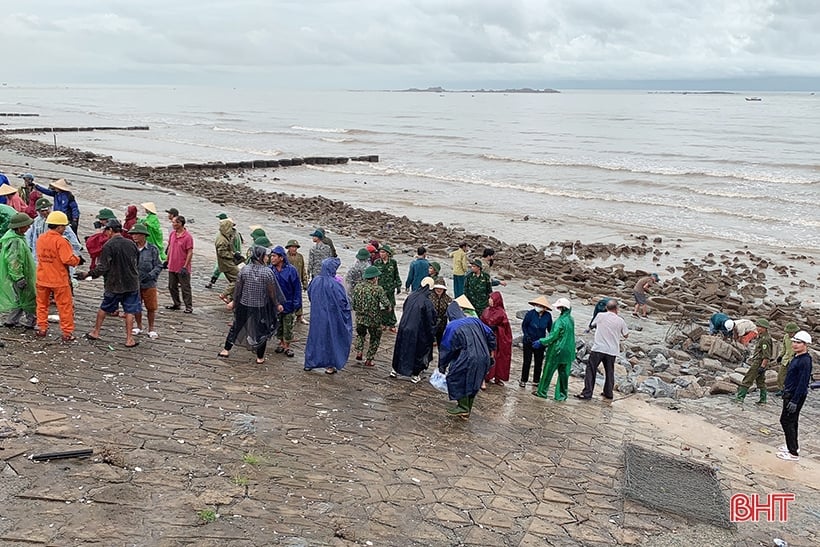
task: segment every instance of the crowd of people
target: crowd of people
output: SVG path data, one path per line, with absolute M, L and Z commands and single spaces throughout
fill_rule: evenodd
M 476 395 L 490 384 L 503 386 L 511 376 L 513 332 L 499 287 L 507 283 L 491 275 L 496 253 L 490 247 L 471 259 L 468 243 L 460 241 L 452 253 L 452 296 L 438 262 L 428 260 L 426 247 L 419 247 L 403 283 L 391 245 L 374 240 L 359 250 L 343 278 L 338 272 L 342 263 L 325 228 L 313 229 L 307 260 L 299 251 L 300 243 L 292 238 L 283 245 L 274 245 L 261 226 L 253 226 L 247 243 L 227 214 L 219 213 L 214 244 L 217 261 L 206 288 L 213 288 L 222 275 L 228 283 L 218 296 L 234 316 L 219 357 L 227 358 L 234 346 L 241 345 L 256 353 L 256 362 L 262 365 L 269 342 L 277 343 L 274 351 L 295 358 L 293 324 L 303 323 L 303 291 L 308 297 L 311 313 L 304 353 L 304 369 L 334 374 L 344 368 L 353 348 L 356 361 L 372 368 L 384 333 L 396 334 L 389 376 L 419 382 L 438 356 L 437 370 L 446 374 L 449 397 L 458 403 L 447 412 L 469 418 Z M 84 337 L 98 341 L 106 317 L 124 315 L 125 347 L 137 346 L 139 333 L 157 339 L 158 278 L 167 269 L 169 310 L 193 313 L 191 266 L 195 242 L 177 208 L 166 209 L 169 226 L 165 234 L 154 202 L 137 205 L 128 205 L 121 223 L 112 209 L 102 208 L 95 217 L 95 232 L 83 238 L 91 261 L 88 271 L 76 270 L 85 263 L 78 234 L 80 211 L 69 185 L 63 178 L 42 187 L 30 174 L 22 175 L 23 186 L 17 189 L 0 173 L 0 306 L 5 326 L 33 329 L 38 336 L 47 336 L 49 305 L 57 306 L 62 340 L 70 343 L 74 338 L 73 282 L 104 276 L 104 290 L 94 326 Z M 778 364 L 778 394 L 783 396 L 782 422 L 787 442 L 777 456 L 789 460 L 798 460 L 797 421 L 807 394 L 812 362 L 806 351 L 812 337 L 793 323 L 785 324 L 786 335 L 778 352 L 770 337 L 768 320 L 732 319 L 720 312 L 710 319 L 710 334 L 721 334 L 746 346 L 756 339 L 750 368 L 735 399 L 741 403 L 754 382 L 759 387 L 761 405 L 768 401 L 764 372 Z M 567 400 L 570 368 L 576 356 L 575 325 L 569 298 L 558 298 L 553 305 L 542 295 L 533 298 L 521 325 L 523 356 L 519 386 L 527 387 L 532 369 L 533 395 L 546 399 L 555 374 L 554 400 Z M 604 369 L 603 399 L 613 400 L 614 366 L 621 342 L 629 333 L 616 299 L 604 298 L 597 304 L 587 331 L 595 329 L 583 390 L 575 396 L 584 401 L 592 398 L 599 365 Z M 634 287 L 635 316 L 647 316 L 647 294 L 659 280 L 657 273 L 639 278 Z M 408 293 L 398 321 L 395 306 L 403 288 Z

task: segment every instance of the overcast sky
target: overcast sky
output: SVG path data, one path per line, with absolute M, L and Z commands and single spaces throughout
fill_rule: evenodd
M 814 79 L 820 77 L 820 1 L 816 0 L 169 0 L 0 0 L 0 25 L 4 46 L 1 81 L 11 84 L 47 83 L 207 83 L 261 85 L 291 88 L 340 88 L 377 89 L 435 85 L 456 88 L 510 84 L 549 88 L 571 80 L 712 80 L 791 76 Z

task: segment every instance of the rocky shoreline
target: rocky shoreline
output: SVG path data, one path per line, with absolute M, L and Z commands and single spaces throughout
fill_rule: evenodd
M 59 163 L 144 182 L 177 191 L 186 192 L 224 206 L 238 205 L 329 229 L 334 233 L 363 240 L 376 239 L 389 242 L 400 251 L 412 254 L 418 244 L 426 245 L 431 256 L 448 263 L 447 255 L 463 239 L 475 252 L 487 246 L 497 250 L 493 276 L 521 283 L 526 290 L 544 294 L 569 294 L 592 305 L 603 296 L 615 297 L 630 304 L 634 282 L 648 271 L 629 268 L 617 260 L 650 256 L 653 264 L 665 262 L 681 241 L 636 235 L 623 244 L 585 243 L 578 241 L 555 241 L 540 248 L 530 244 L 510 245 L 496 238 L 444 225 L 425 223 L 375 210 L 366 210 L 320 196 L 305 196 L 253 189 L 242 183 L 242 172 L 216 167 L 177 170 L 159 169 L 114 161 L 111 157 L 66 147 L 56 148 L 34 141 L 0 137 L 3 147 L 31 157 L 59 156 Z M 619 389 L 625 393 L 641 389 L 655 396 L 701 396 L 710 390 L 716 393 L 729 392 L 741 350 L 720 356 L 703 347 L 698 323 L 704 324 L 712 313 L 720 310 L 734 317 L 766 317 L 773 321 L 772 335 L 777 341 L 783 336 L 782 325 L 793 320 L 807 330 L 820 334 L 820 305 L 801 297 L 805 289 L 815 289 L 814 283 L 799 278 L 795 263 L 815 264 L 811 257 L 783 252 L 780 263 L 745 249 L 734 251 L 710 252 L 700 258 L 689 258 L 660 270 L 663 280 L 657 293 L 650 298 L 653 319 L 669 325 L 665 340 L 657 340 L 652 348 L 627 343 L 628 350 L 618 369 Z M 581 374 L 587 349 L 579 343 L 579 359 L 574 373 Z M 584 320 L 578 317 L 579 333 Z M 651 375 L 657 379 L 645 385 Z

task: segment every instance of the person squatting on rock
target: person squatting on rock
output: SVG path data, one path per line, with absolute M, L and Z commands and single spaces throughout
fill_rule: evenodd
M 812 364 L 811 356 L 807 352 L 808 346 L 813 340 L 807 331 L 798 331 L 792 338 L 794 356 L 788 366 L 785 381 L 783 397 L 783 405 L 780 420 L 784 433 L 786 444 L 780 447 L 777 457 L 789 461 L 799 461 L 798 427 L 799 415 L 808 394 L 808 385 L 811 380 Z
M 226 359 L 234 345 L 243 344 L 256 354 L 256 364 L 263 364 L 268 341 L 274 336 L 278 325 L 278 316 L 284 309 L 282 304 L 284 297 L 272 269 L 264 264 L 269 250 L 260 246 L 254 246 L 251 250 L 250 263 L 241 270 L 235 287 L 233 300 L 228 304 L 228 308 L 233 310 L 234 319 L 225 341 L 223 348 L 216 356 Z
M 270 263 L 284 298 L 281 303 L 283 307 L 279 320 L 276 334 L 279 340 L 279 344 L 275 350 L 276 353 L 284 353 L 288 357 L 293 357 L 294 353 L 290 345 L 293 340 L 293 328 L 296 310 L 302 309 L 302 287 L 298 272 L 287 260 L 287 251 L 281 246 L 276 246 L 270 255 Z
M 30 249 L 26 243 L 24 235 L 34 221 L 25 213 L 18 213 L 11 217 L 6 233 L 0 238 L 0 313 L 7 314 L 3 321 L 4 326 L 12 328 L 17 326 L 32 329 L 36 323 L 35 302 L 36 265 Z
M 551 305 L 545 296 L 540 296 L 527 303 L 534 307 L 527 312 L 522 322 L 523 340 L 522 338 L 523 361 L 519 387 L 525 387 L 529 379 L 530 368 L 534 360 L 533 373 L 533 384 L 538 385 L 540 381 L 544 359 L 545 349 L 541 347 L 537 349 L 533 349 L 533 343 L 547 336 L 552 327 Z
M 765 380 L 765 373 L 773 356 L 773 345 L 771 337 L 768 332 L 770 325 L 766 319 L 761 318 L 756 321 L 757 331 L 759 335 L 751 360 L 750 367 L 743 379 L 741 386 L 736 394 L 735 401 L 739 403 L 743 402 L 753 382 L 756 383 L 759 393 L 759 399 L 755 404 L 765 404 L 767 401 L 767 390 Z
M 782 396 L 784 388 L 785 378 L 789 364 L 794 354 L 792 338 L 799 329 L 798 325 L 793 322 L 789 322 L 784 327 L 785 333 L 781 349 L 776 361 L 779 366 L 777 380 L 777 385 L 778 391 L 774 394 L 777 396 Z
M 75 255 L 72 246 L 63 236 L 69 224 L 69 220 L 65 213 L 53 210 L 44 221 L 48 230 L 37 239 L 36 246 L 37 265 L 36 276 L 36 294 L 37 336 L 46 337 L 48 330 L 48 312 L 50 299 L 53 297 L 59 316 L 63 342 L 70 342 L 76 339 L 73 334 L 75 328 L 74 317 L 74 306 L 68 267 L 73 267 L 84 263 L 84 259 Z
M 77 272 L 77 279 L 104 277 L 104 296 L 96 315 L 95 325 L 92 331 L 86 334 L 86 338 L 99 341 L 101 327 L 106 316 L 118 311 L 121 304 L 125 313 L 126 348 L 138 345 L 133 333 L 135 314 L 141 312 L 142 308 L 140 295 L 139 252 L 134 241 L 122 237 L 122 224 L 116 219 L 109 219 L 105 229 L 109 234 L 109 238 L 103 247 L 95 268 L 86 273 Z
M 606 312 L 598 315 L 593 320 L 593 325 L 595 329 L 594 339 L 586 369 L 584 380 L 585 386 L 582 392 L 575 397 L 584 400 L 590 400 L 594 390 L 597 374 L 598 364 L 603 363 L 605 375 L 603 391 L 603 398 L 613 400 L 614 374 L 614 366 L 616 358 L 620 352 L 620 339 L 628 337 L 628 329 L 625 321 L 618 315 L 619 309 L 618 300 L 610 299 L 606 305 Z
M 558 371 L 558 380 L 556 384 L 554 397 L 556 401 L 566 400 L 568 391 L 568 380 L 572 361 L 575 359 L 576 352 L 574 328 L 574 321 L 571 315 L 571 304 L 567 298 L 559 298 L 554 305 L 560 314 L 548 336 L 536 341 L 532 344 L 533 349 L 546 348 L 546 371 L 542 374 L 537 390 L 532 394 L 542 398 L 547 398 L 553 375 Z
M 363 356 L 365 337 L 369 335 L 369 342 L 366 354 L 364 356 L 364 365 L 368 367 L 374 366 L 373 360 L 378 350 L 382 334 L 381 322 L 382 312 L 391 306 L 390 302 L 383 289 L 378 283 L 379 269 L 374 266 L 367 266 L 363 274 L 363 279 L 356 284 L 352 292 L 352 307 L 355 314 L 356 333 L 355 346 L 357 361 L 361 361 Z
M 466 419 L 470 417 L 475 398 L 479 391 L 486 375 L 490 368 L 496 343 L 492 330 L 478 319 L 473 317 L 466 317 L 458 303 L 454 300 L 448 307 L 448 321 L 439 349 L 439 359 L 438 370 L 446 375 L 449 400 L 457 400 L 457 405 L 448 409 L 448 413 Z
M 720 334 L 725 337 L 731 337 L 735 324 L 735 322 L 727 315 L 723 313 L 716 313 L 711 316 L 709 323 L 709 334 L 711 335 Z
M 433 278 L 425 277 L 421 283 L 419 289 L 412 292 L 404 302 L 402 315 L 399 325 L 394 348 L 390 377 L 409 376 L 412 382 L 417 384 L 420 380 L 422 372 L 428 368 L 430 352 L 435 340 L 435 330 L 437 322 L 436 312 L 430 297 L 430 291 L 434 284 Z

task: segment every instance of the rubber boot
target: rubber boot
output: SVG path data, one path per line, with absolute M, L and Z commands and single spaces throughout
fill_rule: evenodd
M 470 413 L 469 406 L 469 397 L 464 397 L 458 400 L 458 405 L 447 409 L 447 412 L 452 415 L 461 415 Z
M 767 403 L 767 397 L 768 393 L 766 389 L 765 388 L 760 390 L 760 394 L 759 399 L 755 404 L 759 405 L 763 405 Z
M 740 387 L 734 399 L 735 402 L 741 403 L 744 401 L 746 396 L 748 392 L 748 388 L 744 387 Z

